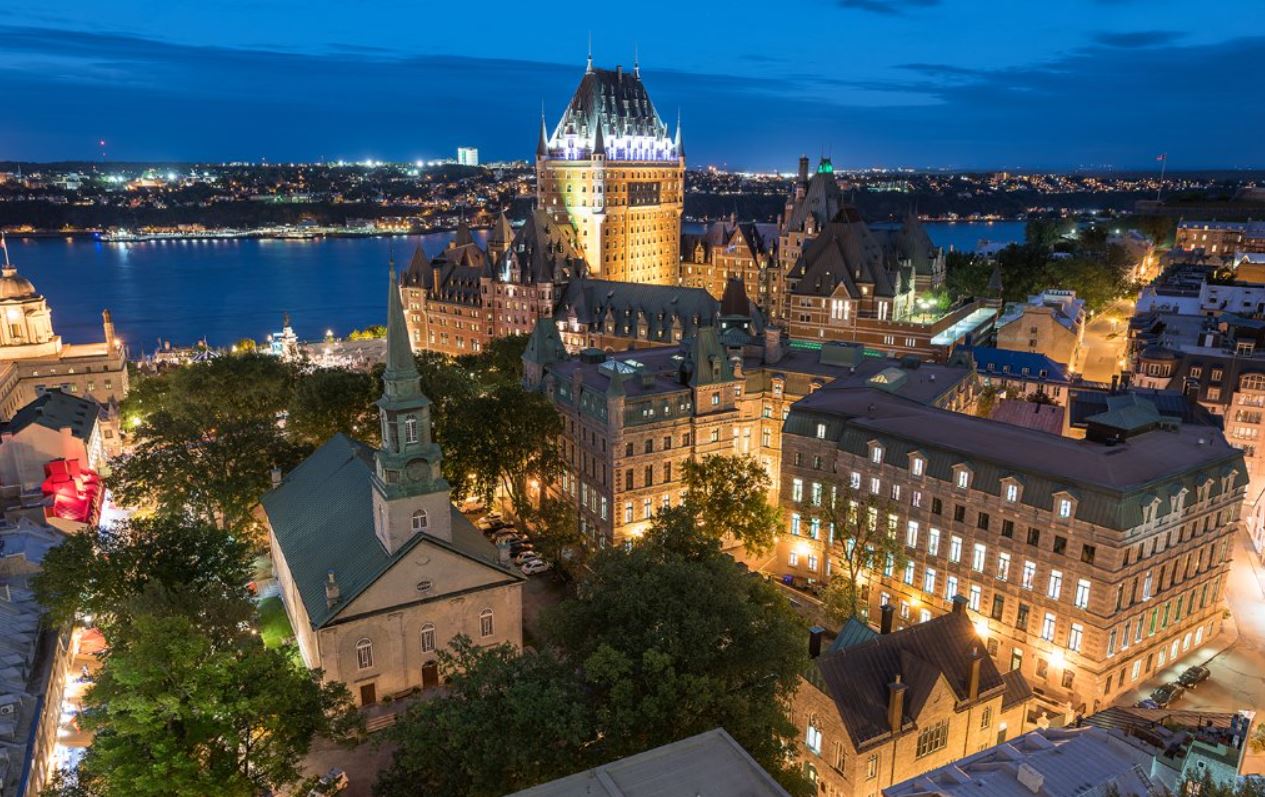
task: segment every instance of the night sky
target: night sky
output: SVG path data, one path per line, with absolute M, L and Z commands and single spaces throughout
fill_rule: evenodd
M 453 156 L 457 145 L 479 146 L 483 160 L 532 157 L 542 100 L 552 126 L 580 78 L 590 30 L 596 65 L 631 67 L 635 45 L 650 94 L 665 119 L 682 112 L 689 164 L 791 170 L 797 155 L 830 152 L 840 167 L 1049 168 L 1153 168 L 1157 153 L 1168 152 L 1170 169 L 1265 167 L 1265 1 L 1065 0 L 904 0 L 792 0 L 712 3 L 648 0 L 634 3 L 444 2 L 389 0 L 6 0 L 0 44 L 0 160 L 95 159 L 104 137 L 109 160 L 406 160 Z

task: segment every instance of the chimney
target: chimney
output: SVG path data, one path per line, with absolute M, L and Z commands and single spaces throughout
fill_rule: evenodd
M 497 545 L 499 562 L 503 565 L 509 565 L 511 560 L 510 548 L 508 544 L 503 543 Z
M 952 597 L 952 612 L 956 614 L 964 614 L 967 604 L 967 598 L 959 594 Z
M 798 178 L 800 183 L 805 183 L 808 181 L 809 159 L 806 155 L 801 155 L 799 159 L 798 170 Z
M 903 724 L 903 708 L 905 692 L 907 688 L 901 681 L 901 675 L 897 673 L 893 682 L 888 684 L 889 699 L 888 704 L 888 716 L 890 732 L 894 735 L 899 734 Z
M 880 612 L 881 616 L 880 623 L 880 634 L 886 635 L 891 633 L 893 624 L 894 614 L 894 608 L 890 603 L 882 606 Z
M 767 326 L 765 330 L 764 341 L 764 360 L 766 364 L 774 364 L 781 360 L 783 354 L 781 338 L 781 331 L 778 327 Z
M 325 584 L 325 592 L 327 608 L 331 608 L 338 603 L 340 596 L 340 590 L 336 580 L 334 570 L 327 571 L 327 576 Z
M 1118 392 L 1119 384 L 1119 374 L 1113 374 L 1111 378 L 1109 393 L 1110 395 L 1114 395 Z
M 809 630 L 809 646 L 808 650 L 810 658 L 817 658 L 821 652 L 822 640 L 824 632 L 824 628 L 814 625 Z
M 281 485 L 283 477 L 282 471 L 279 467 L 275 466 L 271 469 L 270 476 L 271 474 L 271 485 L 274 490 Z
M 975 701 L 979 695 L 980 679 L 983 657 L 977 644 L 972 649 L 970 657 L 970 669 L 968 687 L 968 700 Z
M 102 311 L 103 326 L 107 350 L 112 351 L 115 347 L 115 328 L 110 311 L 106 309 Z

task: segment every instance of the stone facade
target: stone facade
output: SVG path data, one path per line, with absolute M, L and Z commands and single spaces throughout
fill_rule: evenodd
M 794 406 L 784 429 L 780 495 L 788 529 L 780 541 L 774 573 L 797 579 L 827 580 L 840 571 L 830 529 L 821 518 L 830 495 L 877 508 L 869 523 L 883 523 L 906 545 L 907 567 L 888 566 L 869 575 L 864 596 L 873 617 L 884 603 L 897 606 L 897 625 L 913 625 L 945 612 L 956 595 L 966 596 L 970 613 L 999 668 L 1022 671 L 1040 695 L 1053 703 L 1092 710 L 1140 682 L 1171 659 L 1219 634 L 1230 538 L 1236 529 L 1247 480 L 1242 457 L 1214 427 L 1162 417 L 1145 401 L 1129 395 L 1106 397 L 1108 411 L 1087 418 L 1086 440 L 1074 440 L 926 406 L 894 403 L 872 388 L 817 393 Z
M 1010 309 L 999 321 L 996 335 L 998 348 L 1043 355 L 1067 367 L 1070 373 L 1080 373 L 1083 357 L 1083 341 L 1086 318 L 1083 300 L 1077 299 L 1074 291 L 1052 290 L 1029 298 L 1028 302 Z

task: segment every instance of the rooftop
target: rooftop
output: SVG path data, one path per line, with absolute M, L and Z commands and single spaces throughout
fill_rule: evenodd
M 508 797 L 789 797 L 786 793 L 726 731 L 719 728 L 515 793 Z

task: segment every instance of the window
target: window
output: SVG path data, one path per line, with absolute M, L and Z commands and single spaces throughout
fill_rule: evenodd
M 363 638 L 356 643 L 356 652 L 358 669 L 362 670 L 371 668 L 373 665 L 373 656 L 372 643 L 368 638 Z
M 918 543 L 919 522 L 910 520 L 907 526 L 906 545 L 911 548 L 916 548 Z
M 1048 583 L 1047 596 L 1056 600 L 1061 596 L 1062 575 L 1061 571 L 1051 569 Z
M 802 479 L 798 478 L 794 478 L 792 481 L 792 500 L 798 502 L 802 502 L 804 493 L 804 484 Z
M 424 531 L 427 527 L 428 523 L 427 513 L 423 510 L 418 510 L 412 513 L 411 524 L 413 533 Z
M 990 615 L 993 619 L 1000 621 L 1003 617 L 1004 609 L 1004 598 L 1001 594 L 995 593 L 992 604 L 992 609 Z
M 788 565 L 792 567 L 798 567 L 798 553 L 794 551 L 790 551 L 788 554 Z
M 915 563 L 910 559 L 906 564 L 904 572 L 904 576 L 903 580 L 905 584 L 911 585 L 914 583 L 915 567 Z
M 947 718 L 921 732 L 917 740 L 916 757 L 920 758 L 943 749 L 947 746 L 949 723 Z
M 1072 517 L 1072 503 L 1070 499 L 1063 498 L 1058 500 L 1058 517 L 1065 519 Z
M 957 522 L 963 522 L 965 518 L 965 507 L 962 505 L 954 505 L 954 520 Z
M 986 545 L 979 543 L 973 545 L 972 569 L 978 572 L 983 572 L 986 561 Z
M 489 637 L 493 635 L 494 628 L 493 621 L 493 611 L 488 607 L 481 611 L 479 616 L 480 620 L 480 633 L 481 637 Z
M 1090 591 L 1090 581 L 1086 579 L 1078 579 L 1074 601 L 1075 606 L 1083 609 L 1088 607 Z
M 998 580 L 1004 581 L 1008 580 L 1010 561 L 1010 553 L 1000 552 L 998 556 L 996 576 Z
M 650 519 L 653 515 L 653 510 L 652 499 L 648 498 L 643 499 L 642 514 L 643 519 Z
M 1076 623 L 1072 623 L 1070 629 L 1067 646 L 1069 650 L 1080 652 L 1081 648 L 1083 633 L 1083 626 Z
M 881 464 L 883 460 L 883 450 L 882 446 L 875 445 L 871 447 L 870 457 L 873 464 Z
M 819 439 L 823 439 L 826 437 L 826 433 L 827 427 L 825 423 L 817 423 L 816 426 L 816 437 Z
M 811 715 L 808 721 L 805 738 L 805 746 L 815 754 L 820 755 L 822 738 L 822 734 L 818 725 L 818 719 L 816 715 Z
M 1056 625 L 1056 619 L 1054 613 L 1046 612 L 1042 623 L 1041 638 L 1047 641 L 1054 641 Z
M 980 585 L 971 585 L 969 589 L 968 606 L 975 611 L 980 611 L 982 592 Z
M 931 510 L 932 514 L 939 515 L 943 514 L 943 507 L 941 499 L 933 496 L 931 506 Z
M 415 417 L 410 416 L 405 419 L 404 425 L 405 427 L 405 442 L 410 444 L 418 442 L 418 423 Z
M 964 489 L 968 488 L 970 480 L 970 475 L 968 471 L 964 469 L 959 469 L 956 476 L 956 484 L 958 488 Z
M 834 768 L 841 772 L 846 768 L 846 755 L 843 747 L 841 743 L 837 741 L 832 744 L 833 754 L 832 758 Z
M 935 569 L 931 568 L 926 568 L 924 575 L 923 589 L 926 593 L 934 595 L 935 591 L 937 573 Z
M 1029 615 L 1029 608 L 1027 605 L 1020 603 L 1017 612 L 1015 625 L 1018 630 L 1025 631 L 1027 630 Z
M 911 471 L 913 476 L 922 476 L 924 472 L 925 462 L 921 457 L 914 457 L 911 462 Z
M 946 590 L 945 595 L 946 599 L 951 600 L 958 595 L 958 577 L 951 575 L 946 578 Z
M 1065 537 L 1055 535 L 1053 546 L 1053 552 L 1056 554 L 1064 554 L 1065 552 L 1067 541 Z
M 1040 530 L 1034 527 L 1030 527 L 1027 536 L 1027 543 L 1032 546 L 1038 546 L 1040 539 Z
M 1014 535 L 1014 522 L 1011 520 L 1003 520 L 1001 532 L 1002 537 L 1012 539 Z
M 1025 561 L 1023 568 L 1021 582 L 1022 587 L 1029 590 L 1033 589 L 1035 577 L 1036 567 L 1035 563 L 1031 561 Z
M 872 779 L 876 777 L 878 769 L 878 754 L 872 754 L 867 758 L 866 771 L 866 779 Z
M 988 513 L 980 512 L 977 516 L 977 527 L 982 530 L 988 530 L 990 526 L 990 517 Z
M 818 482 L 813 482 L 811 486 L 811 503 L 815 506 L 820 506 L 822 502 L 822 485 Z
M 960 562 L 962 553 L 962 538 L 955 535 L 951 537 L 949 556 L 949 560 L 955 563 Z
M 434 625 L 430 623 L 425 623 L 421 629 L 421 652 L 427 653 L 435 651 L 435 629 Z
M 1008 483 L 1005 488 L 1005 500 L 1010 503 L 1015 503 L 1018 499 L 1019 490 L 1017 485 L 1013 483 Z
M 1085 544 L 1082 546 L 1081 561 L 1088 564 L 1093 564 L 1095 558 L 1096 550 L 1095 546 Z
M 1107 642 L 1106 655 L 1109 657 L 1114 655 L 1116 651 L 1117 639 L 1117 630 L 1113 628 L 1109 633 Z
M 938 555 L 940 540 L 940 530 L 933 527 L 929 529 L 928 546 L 928 553 L 931 555 Z
M 791 518 L 791 533 L 794 535 L 800 535 L 802 520 L 800 513 L 792 513 Z
M 982 712 L 979 729 L 985 730 L 991 727 L 992 723 L 992 707 L 986 707 Z

